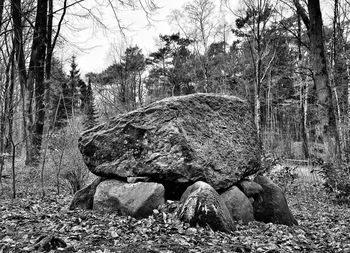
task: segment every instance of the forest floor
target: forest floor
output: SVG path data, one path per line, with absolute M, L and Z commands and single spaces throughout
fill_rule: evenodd
M 39 251 L 62 252 L 130 252 L 135 253 L 148 252 L 159 253 L 214 252 L 350 252 L 350 207 L 335 205 L 324 191 L 318 181 L 301 179 L 288 186 L 288 190 L 286 194 L 291 211 L 299 222 L 298 226 L 289 227 L 281 225 L 253 222 L 248 225 L 237 224 L 237 230 L 231 233 L 214 232 L 206 228 L 191 228 L 173 218 L 171 214 L 161 211 L 146 219 L 138 220 L 128 217 L 120 217 L 110 214 L 104 214 L 93 211 L 69 211 L 68 207 L 71 197 L 32 198 L 28 197 L 14 200 L 0 198 L 0 253 L 11 252 L 34 252 Z

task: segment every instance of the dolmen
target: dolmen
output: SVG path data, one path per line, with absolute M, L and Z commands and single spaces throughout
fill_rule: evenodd
M 280 188 L 269 179 L 259 174 L 260 169 L 261 147 L 258 141 L 253 118 L 249 104 L 243 100 L 233 96 L 213 94 L 193 94 L 189 95 L 167 98 L 114 118 L 108 122 L 83 132 L 79 140 L 79 147 L 85 163 L 90 171 L 97 176 L 96 180 L 75 194 L 69 209 L 82 208 L 110 212 L 140 218 L 148 217 L 167 200 L 180 200 L 175 216 L 193 226 L 209 226 L 214 230 L 229 232 L 234 230 L 237 222 L 246 224 L 253 220 L 289 225 L 297 225 L 296 221 L 289 209 L 284 195 Z

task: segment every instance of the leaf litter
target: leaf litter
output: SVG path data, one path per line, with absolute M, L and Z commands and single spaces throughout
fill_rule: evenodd
M 309 186 L 305 191 L 305 187 L 299 191 L 287 196 L 291 211 L 299 222 L 298 226 L 289 227 L 270 223 L 252 222 L 247 225 L 237 224 L 235 231 L 230 233 L 214 232 L 210 228 L 192 227 L 176 219 L 173 211 L 176 206 L 176 202 L 170 202 L 164 207 L 154 211 L 153 215 L 148 218 L 138 220 L 131 217 L 122 217 L 112 213 L 102 213 L 94 211 L 74 210 L 68 210 L 70 198 L 41 199 L 29 198 L 13 200 L 1 200 L 0 213 L 0 253 L 15 252 L 88 252 L 106 253 L 111 252 L 136 253 L 140 252 L 167 253 L 228 252 L 262 252 L 266 253 L 283 252 L 350 252 L 350 210 L 348 206 L 334 205 L 318 187 Z

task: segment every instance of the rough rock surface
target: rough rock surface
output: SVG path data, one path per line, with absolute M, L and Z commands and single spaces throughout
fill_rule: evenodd
M 273 223 L 282 224 L 290 226 L 299 224 L 290 211 L 285 197 L 281 189 L 268 178 L 264 176 L 258 176 L 253 180 L 257 183 L 262 186 L 263 190 L 262 197 L 259 201 L 255 200 L 253 203 L 254 217 L 257 221 L 261 221 L 266 223 L 270 222 Z
M 90 171 L 98 176 L 109 177 L 149 177 L 150 181 L 162 183 L 166 188 L 168 183 L 183 184 L 187 186 L 199 180 L 207 182 L 217 190 L 227 189 L 245 176 L 254 174 L 259 164 L 260 148 L 257 141 L 252 115 L 248 104 L 241 99 L 231 96 L 208 94 L 193 94 L 191 95 L 167 98 L 131 112 L 116 117 L 108 123 L 96 127 L 83 133 L 79 141 L 79 148 Z
M 230 215 L 230 213 L 225 204 L 221 199 L 218 193 L 208 184 L 202 181 L 198 181 L 187 189 L 181 199 L 181 203 L 177 211 L 177 217 L 181 220 L 188 223 L 192 226 L 200 225 L 204 227 L 208 225 L 215 231 L 219 230 L 220 231 L 229 232 L 235 229 L 234 223 Z
M 113 179 L 109 179 L 104 181 L 98 185 L 94 198 L 93 209 L 95 210 L 115 212 L 121 215 L 130 216 L 137 218 L 142 218 L 147 217 L 153 213 L 153 209 L 157 209 L 160 205 L 164 204 L 164 188 L 161 184 L 144 182 L 132 183 L 128 183 Z
M 91 183 L 91 184 L 84 188 L 76 192 L 73 198 L 69 208 L 71 210 L 78 208 L 86 210 L 93 209 L 93 200 L 96 190 L 97 186 L 105 179 L 100 177 L 96 179 Z
M 228 190 L 220 195 L 220 196 L 222 200 L 226 205 L 228 209 L 233 220 L 237 221 L 241 221 L 245 224 L 249 223 L 249 222 L 254 220 L 253 206 L 248 198 L 244 193 L 240 191 L 238 187 L 234 186 Z
M 255 182 L 250 180 L 244 180 L 240 182 L 239 182 L 238 186 L 241 191 L 249 198 L 251 197 L 253 198 L 259 196 L 263 191 L 263 190 L 262 186 Z

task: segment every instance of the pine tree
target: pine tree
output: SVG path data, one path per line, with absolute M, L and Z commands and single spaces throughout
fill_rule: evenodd
M 87 87 L 86 94 L 84 101 L 84 115 L 85 113 L 83 124 L 85 128 L 85 129 L 89 129 L 97 125 L 98 123 L 98 117 L 94 104 L 94 100 L 92 88 L 91 83 L 91 79 L 89 78 Z
M 74 110 L 80 108 L 82 113 L 84 113 L 86 105 L 87 95 L 87 87 L 84 81 L 80 77 L 79 69 L 76 63 L 76 58 L 73 54 L 68 75 L 66 75 L 63 71 L 62 63 L 58 60 L 54 58 L 53 65 L 52 75 L 53 82 L 51 94 L 51 119 L 52 121 L 51 126 L 58 128 L 64 127 L 67 123 L 68 118 L 73 115 Z
M 74 109 L 78 108 L 79 106 L 79 93 L 78 89 L 80 78 L 80 71 L 76 62 L 76 57 L 74 54 L 72 57 L 70 67 L 72 68 L 69 70 L 69 74 L 68 91 L 69 89 L 68 97 L 66 97 L 66 107 L 69 114 L 69 115 L 73 115 Z
M 52 82 L 50 94 L 51 97 L 50 114 L 51 127 L 60 128 L 66 125 L 68 117 L 66 105 L 70 102 L 66 99 L 69 97 L 68 84 L 68 79 L 66 75 L 63 71 L 63 67 L 61 61 L 54 57 L 52 63 L 52 77 L 51 75 Z
M 79 79 L 78 84 L 78 85 L 80 92 L 80 106 L 81 112 L 85 113 L 84 112 L 86 108 L 85 108 L 87 104 L 88 96 L 88 88 L 86 84 L 83 80 Z

